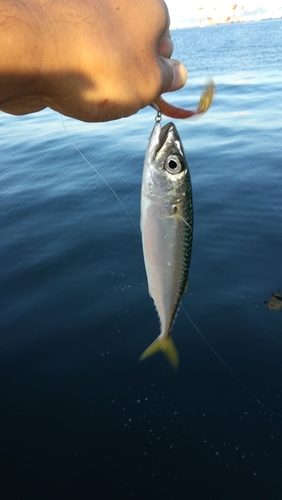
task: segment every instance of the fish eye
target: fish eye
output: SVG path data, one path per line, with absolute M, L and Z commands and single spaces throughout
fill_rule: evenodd
M 166 160 L 165 163 L 165 168 L 169 173 L 176 174 L 180 173 L 183 170 L 182 165 L 178 157 L 174 155 L 169 155 Z

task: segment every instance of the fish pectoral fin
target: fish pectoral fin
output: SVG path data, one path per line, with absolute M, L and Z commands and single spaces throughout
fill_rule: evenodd
M 156 353 L 162 351 L 166 357 L 168 361 L 175 370 L 177 370 L 179 363 L 179 355 L 171 336 L 164 340 L 160 337 L 157 338 L 142 354 L 138 360 L 143 360 Z
M 192 227 L 190 225 L 181 214 L 178 210 L 176 205 L 174 208 L 174 216 L 175 218 L 181 220 L 191 231 L 192 229 Z

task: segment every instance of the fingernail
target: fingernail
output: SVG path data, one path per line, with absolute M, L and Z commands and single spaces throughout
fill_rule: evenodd
M 172 84 L 170 89 L 168 90 L 173 91 L 178 90 L 184 86 L 187 80 L 188 76 L 188 72 L 186 68 L 182 63 L 178 62 L 174 62 L 173 67 L 173 73 L 174 75 Z

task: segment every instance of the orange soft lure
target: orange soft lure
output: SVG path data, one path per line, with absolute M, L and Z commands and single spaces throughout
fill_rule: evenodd
M 162 114 L 168 117 L 173 118 L 180 119 L 184 119 L 204 113 L 208 110 L 212 102 L 215 89 L 215 85 L 212 79 L 205 87 L 200 99 L 197 110 L 194 111 L 178 107 L 170 104 L 165 101 L 161 96 L 155 99 L 154 103 L 151 106 L 156 109 Z

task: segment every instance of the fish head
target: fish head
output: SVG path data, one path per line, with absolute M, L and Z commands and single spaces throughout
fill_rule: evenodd
M 167 204 L 172 204 L 179 203 L 186 194 L 186 183 L 189 172 L 181 140 L 174 124 L 171 122 L 162 127 L 158 121 L 155 125 L 150 138 L 144 163 L 142 187 L 143 192 L 147 197 L 162 200 Z

